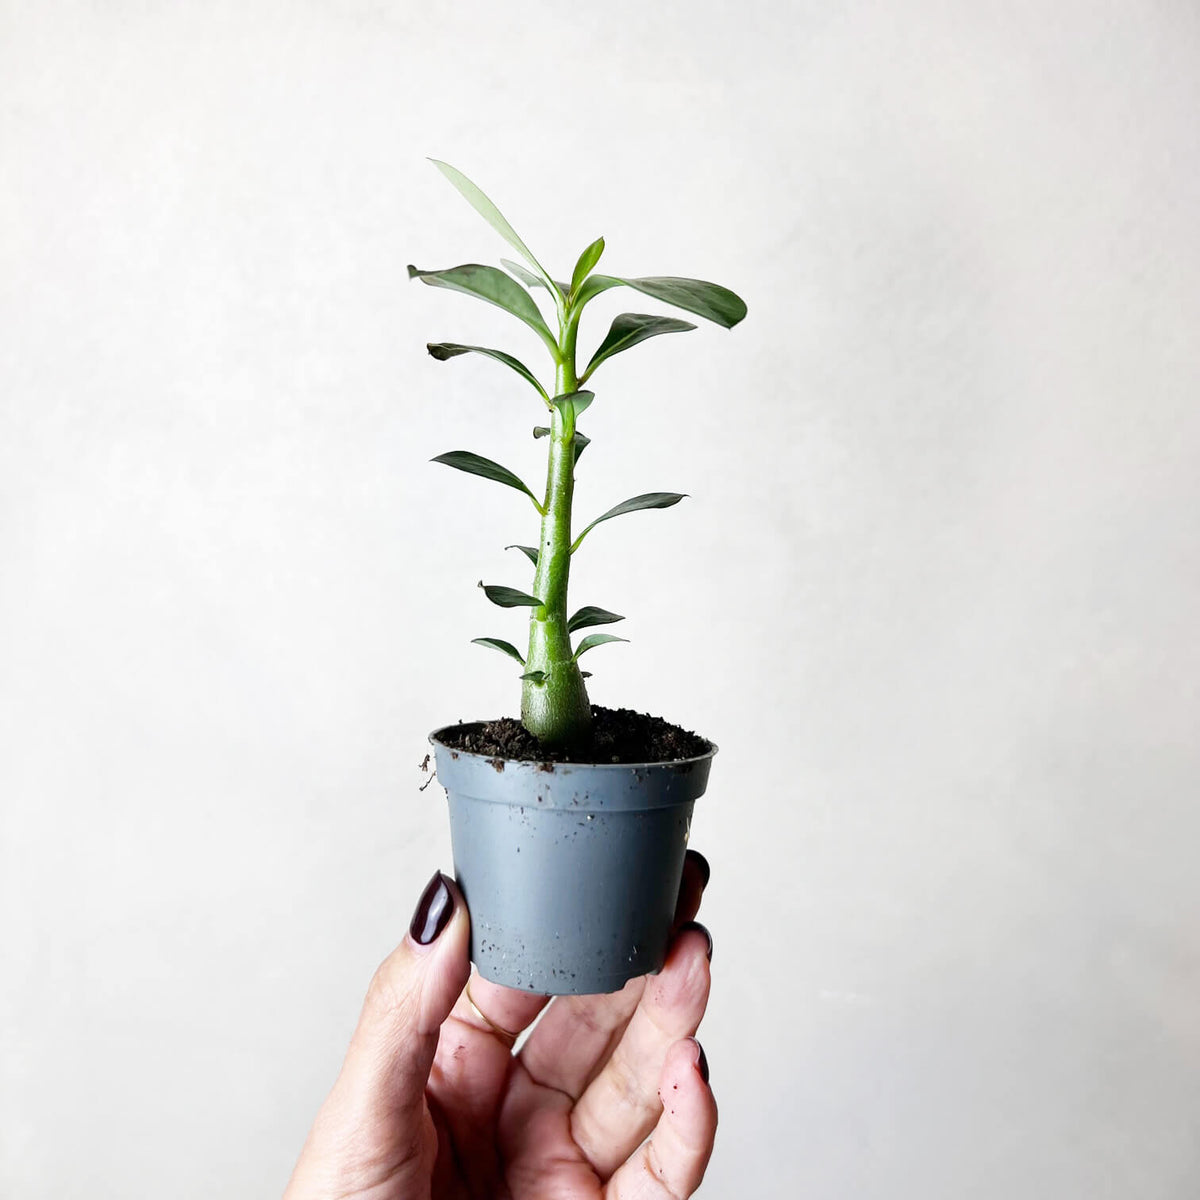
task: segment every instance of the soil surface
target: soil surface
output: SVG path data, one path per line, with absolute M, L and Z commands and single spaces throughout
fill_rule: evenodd
M 513 717 L 460 725 L 447 730 L 442 739 L 449 748 L 509 760 L 543 762 L 568 762 L 582 764 L 629 764 L 663 762 L 694 758 L 709 752 L 710 744 L 706 739 L 660 718 L 626 709 L 610 709 L 593 705 L 590 740 L 568 747 L 546 748 Z

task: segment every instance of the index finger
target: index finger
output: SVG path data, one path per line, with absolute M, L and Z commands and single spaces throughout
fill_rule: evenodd
M 508 1046 L 527 1029 L 550 1000 L 549 996 L 522 991 L 492 982 L 475 973 L 469 982 L 470 995 L 465 988 L 454 1009 L 453 1016 L 466 1024 L 504 1040 L 504 1034 L 509 1038 Z

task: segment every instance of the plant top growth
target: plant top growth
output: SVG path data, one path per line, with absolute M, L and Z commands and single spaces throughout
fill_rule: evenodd
M 578 658 L 600 644 L 627 640 L 605 632 L 585 634 L 572 646 L 572 636 L 586 629 L 610 625 L 625 618 L 590 604 L 568 615 L 568 582 L 572 557 L 597 524 L 637 510 L 671 507 L 684 497 L 673 492 L 647 492 L 614 505 L 575 533 L 571 524 L 575 466 L 590 440 L 579 430 L 579 419 L 596 397 L 586 385 L 605 360 L 650 338 L 697 327 L 676 317 L 621 312 L 581 372 L 576 358 L 580 317 L 589 302 L 604 291 L 623 286 L 731 329 L 746 316 L 746 303 L 726 287 L 695 279 L 659 276 L 628 278 L 595 273 L 606 243 L 599 237 L 582 251 L 568 283 L 553 280 L 489 198 L 463 174 L 445 162 L 432 161 L 456 189 L 523 259 L 525 265 L 502 258 L 498 267 L 471 263 L 433 272 L 408 266 L 409 278 L 472 296 L 502 308 L 529 326 L 542 339 L 554 365 L 554 387 L 549 391 L 525 364 L 502 350 L 450 342 L 428 344 L 428 352 L 441 362 L 468 353 L 482 354 L 519 374 L 538 394 L 548 413 L 548 424 L 535 427 L 533 436 L 547 440 L 547 480 L 540 498 L 514 472 L 479 454 L 457 449 L 432 460 L 524 492 L 541 518 L 538 545 L 513 545 L 533 563 L 534 577 L 528 590 L 480 583 L 488 600 L 503 608 L 529 608 L 528 648 L 524 656 L 508 641 L 487 636 L 473 640 L 514 658 L 522 667 L 521 721 L 528 730 L 548 747 L 585 741 L 592 712 Z M 544 291 L 554 309 L 556 331 L 551 328 L 533 296 Z

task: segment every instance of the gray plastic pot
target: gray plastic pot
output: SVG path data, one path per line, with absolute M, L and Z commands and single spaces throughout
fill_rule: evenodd
M 485 979 L 522 990 L 551 995 L 612 992 L 634 977 L 659 970 L 663 965 L 687 847 L 694 802 L 705 791 L 715 744 L 699 757 L 671 762 L 633 765 L 518 762 L 450 749 L 440 739 L 460 726 L 451 726 L 432 733 L 438 779 L 447 792 L 455 872 L 471 915 L 471 958 Z

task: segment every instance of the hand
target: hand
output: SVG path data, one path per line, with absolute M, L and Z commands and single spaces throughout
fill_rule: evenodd
M 612 995 L 548 998 L 501 987 L 470 975 L 467 910 L 454 882 L 436 874 L 420 900 L 408 935 L 375 973 L 341 1072 L 317 1116 L 283 1200 L 341 1198 L 361 1200 L 532 1200 L 685 1200 L 698 1187 L 713 1147 L 717 1118 L 704 1052 L 694 1037 L 710 992 L 711 938 L 694 919 L 709 872 L 703 856 L 688 852 L 667 963 L 660 975 L 637 978 Z M 545 1007 L 546 1013 L 516 1055 L 512 1045 Z

